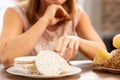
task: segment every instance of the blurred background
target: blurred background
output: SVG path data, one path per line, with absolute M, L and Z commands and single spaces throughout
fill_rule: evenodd
M 110 52 L 114 49 L 115 49 L 112 44 L 112 40 L 115 35 L 120 33 L 120 0 L 77 0 L 77 4 L 82 6 L 88 14 L 94 27 L 101 37 L 106 45 L 108 51 Z M 77 56 L 79 60 L 80 57 L 84 59 L 85 59 L 84 57 L 80 55 L 81 56 Z
M 114 49 L 115 49 L 112 45 L 112 41 L 113 35 L 114 37 L 117 33 L 118 35 L 120 31 L 120 0 L 77 0 L 77 4 L 83 7 L 83 8 L 87 13 L 90 18 L 91 21 L 94 27 L 105 43 L 109 52 L 110 52 Z M 0 16 L 1 14 L 0 19 L 0 31 L 1 33 L 2 26 L 3 16 L 5 11 L 8 6 L 11 6 L 15 4 L 13 3 L 24 1 L 26 0 L 0 0 Z M 86 59 L 83 55 L 79 54 L 80 55 L 76 56 L 76 59 Z

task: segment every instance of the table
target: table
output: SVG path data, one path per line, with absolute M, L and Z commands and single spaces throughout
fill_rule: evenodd
M 6 72 L 6 69 L 0 69 L 0 80 L 120 80 L 120 74 L 115 74 L 106 72 L 98 71 L 93 71 L 92 68 L 92 62 L 88 60 L 80 60 L 78 61 L 71 61 L 70 64 L 74 66 L 76 66 L 82 69 L 82 70 L 83 71 L 78 74 L 71 76 L 64 77 L 52 79 L 42 79 L 30 78 L 18 76 L 13 75 Z

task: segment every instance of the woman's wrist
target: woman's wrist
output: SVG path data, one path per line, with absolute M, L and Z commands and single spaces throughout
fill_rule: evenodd
M 50 24 L 49 18 L 48 20 L 44 15 L 43 18 L 42 16 L 40 20 L 44 21 L 42 22 L 48 25 Z
M 82 38 L 78 37 L 79 45 L 81 41 L 81 39 Z
M 82 41 L 81 43 L 82 39 L 79 37 L 78 36 L 79 47 L 80 49 L 81 45 Z

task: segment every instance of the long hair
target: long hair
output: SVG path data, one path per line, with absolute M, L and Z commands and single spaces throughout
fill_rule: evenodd
M 36 12 L 37 12 L 40 6 L 40 0 L 29 0 L 28 2 L 28 6 L 27 10 L 28 8 L 27 15 L 28 19 L 31 24 L 34 24 L 37 20 L 36 16 Z M 71 20 L 74 16 L 76 11 L 75 4 L 76 1 L 74 0 L 68 0 L 62 5 L 65 10 L 67 11 L 70 16 L 70 18 Z

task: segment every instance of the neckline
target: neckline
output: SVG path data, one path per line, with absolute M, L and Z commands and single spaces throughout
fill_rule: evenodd
M 46 31 L 51 32 L 49 33 L 54 33 L 58 31 L 59 29 L 60 31 L 62 27 L 63 28 L 65 25 L 65 23 L 61 23 L 63 24 L 59 23 L 54 26 L 58 27 L 56 29 L 52 31 L 47 28 L 46 27 Z M 52 26 L 51 25 L 51 27 L 52 27 Z
M 54 30 L 52 31 L 47 28 L 46 29 L 47 32 L 51 33 L 55 33 L 61 28 L 59 27 L 63 27 L 61 25 L 59 26 Z M 51 27 L 52 27 L 52 26 L 51 25 Z

